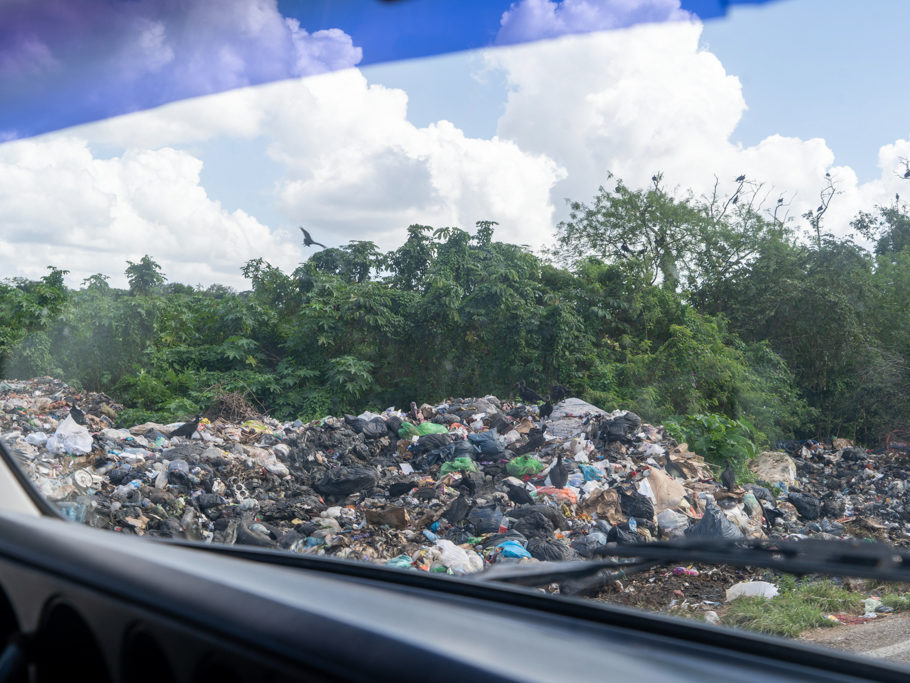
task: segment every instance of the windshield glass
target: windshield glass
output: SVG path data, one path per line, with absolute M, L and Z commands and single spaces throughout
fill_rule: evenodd
M 0 437 L 42 495 L 70 520 L 122 534 L 263 547 L 433 572 L 480 576 L 491 568 L 609 556 L 610 546 L 673 539 L 863 540 L 910 547 L 910 513 L 905 504 L 910 440 L 910 214 L 910 150 L 903 52 L 910 5 L 802 0 L 732 8 L 725 17 L 704 18 L 676 0 L 602 2 L 525 0 L 482 4 L 492 19 L 461 45 L 429 45 L 416 25 L 387 18 L 397 3 L 371 3 L 365 15 L 305 12 L 296 4 L 264 1 L 162 11 L 142 3 L 86 3 L 119 11 L 104 59 L 84 44 L 91 30 L 50 41 L 37 27 L 0 56 L 4 103 L 25 103 L 0 121 Z M 700 562 L 545 584 L 544 590 L 787 636 L 910 662 L 905 616 L 910 593 L 905 585 Z M 84 59 L 96 81 L 66 80 L 66 64 Z M 67 108 L 66 87 L 90 94 Z M 45 19 L 55 27 L 52 3 L 38 3 Z M 53 99 L 32 84 L 54 84 Z

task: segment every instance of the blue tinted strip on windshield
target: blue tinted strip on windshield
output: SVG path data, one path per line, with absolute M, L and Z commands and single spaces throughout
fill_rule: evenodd
M 723 15 L 730 5 L 770 2 L 774 0 L 640 0 L 634 3 L 599 0 L 406 0 L 391 3 L 372 0 L 122 0 L 6 0 L 0 3 L 0 141 L 21 138 L 184 99 L 277 80 L 317 74 L 348 67 L 556 37 L 564 34 L 623 28 L 640 23 L 712 18 Z

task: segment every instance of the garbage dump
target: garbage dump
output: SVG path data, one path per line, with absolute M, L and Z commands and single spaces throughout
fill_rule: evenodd
M 281 549 L 296 553 L 326 555 L 432 572 L 471 574 L 494 564 L 586 558 L 608 543 L 629 544 L 676 537 L 770 538 L 873 538 L 906 548 L 910 534 L 910 510 L 906 506 L 907 462 L 901 451 L 870 452 L 842 440 L 834 446 L 796 444 L 791 453 L 766 451 L 749 462 L 756 482 L 725 488 L 702 457 L 628 410 L 608 412 L 574 397 L 563 398 L 543 420 L 537 405 L 503 400 L 491 395 L 317 420 L 285 422 L 228 409 L 184 423 L 118 426 L 119 405 L 102 393 L 81 393 L 52 378 L 0 382 L 0 435 L 37 487 L 68 519 L 119 533 Z M 715 570 L 717 605 L 732 585 L 755 578 L 737 570 Z M 678 567 L 660 575 L 678 593 L 700 575 L 697 568 Z

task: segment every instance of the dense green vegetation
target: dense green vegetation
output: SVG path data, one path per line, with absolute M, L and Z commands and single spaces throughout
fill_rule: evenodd
M 133 409 L 124 419 L 179 417 L 205 407 L 219 391 L 241 391 L 278 418 L 307 417 L 461 395 L 512 394 L 517 379 L 543 389 L 557 380 L 603 408 L 629 407 L 651 421 L 673 420 L 678 429 L 698 430 L 719 450 L 745 439 L 759 444 L 793 436 L 847 436 L 872 444 L 894 427 L 910 423 L 910 306 L 910 217 L 904 204 L 878 208 L 858 216 L 853 227 L 874 249 L 825 233 L 821 215 L 804 215 L 807 235 L 800 235 L 798 222 L 782 218 L 782 200 L 769 211 L 758 206 L 759 188 L 744 181 L 728 196 L 674 198 L 657 175 L 651 187 L 635 190 L 612 178 L 588 204 L 574 203 L 552 251 L 542 258 L 519 246 L 494 241 L 495 222 L 478 222 L 473 235 L 461 229 L 412 225 L 402 246 L 385 254 L 368 241 L 316 252 L 290 274 L 257 259 L 242 267 L 250 288 L 242 293 L 217 285 L 204 289 L 169 282 L 151 256 L 126 266 L 129 290 L 111 288 L 103 274 L 87 278 L 77 290 L 67 289 L 59 268 L 37 281 L 16 279 L 0 284 L 0 366 L 5 377 L 52 374 L 90 390 L 106 390 Z

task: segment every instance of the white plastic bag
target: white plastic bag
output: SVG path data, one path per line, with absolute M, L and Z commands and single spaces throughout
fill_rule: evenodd
M 48 451 L 55 454 L 66 453 L 72 455 L 81 455 L 88 454 L 92 449 L 92 437 L 87 428 L 75 422 L 70 415 L 65 420 L 59 424 L 56 431 L 47 441 L 46 446 Z
M 740 597 L 755 597 L 772 598 L 778 595 L 778 588 L 770 583 L 762 581 L 751 581 L 747 582 L 740 582 L 727 589 L 725 601 L 730 602 Z
M 438 539 L 436 542 L 436 550 L 438 554 L 438 562 L 456 574 L 461 574 L 477 572 L 483 570 L 483 561 L 476 552 L 460 548 L 451 541 L 444 539 Z

